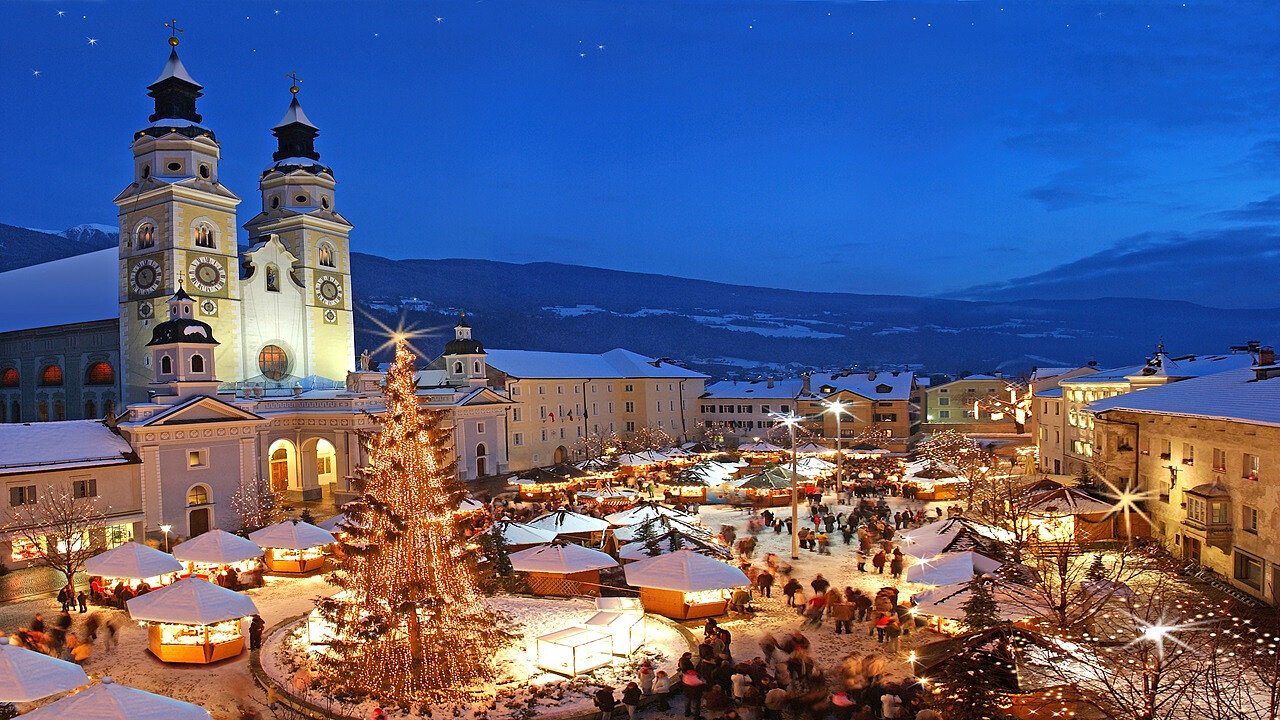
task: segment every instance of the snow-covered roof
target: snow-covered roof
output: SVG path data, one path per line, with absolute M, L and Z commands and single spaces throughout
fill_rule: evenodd
M 528 525 L 532 527 L 554 532 L 558 534 L 573 534 L 601 532 L 608 528 L 610 524 L 605 520 L 565 510 L 557 510 L 530 521 Z
M 185 68 L 178 55 L 176 48 L 170 50 L 172 51 L 161 73 L 152 84 L 153 85 L 170 78 L 175 78 L 194 85 L 199 88 L 203 87 L 196 81 L 192 77 Z
M 538 572 L 566 574 L 615 567 L 618 563 L 606 553 L 569 543 L 554 543 L 530 548 L 513 553 L 509 556 L 513 569 L 522 572 Z
M 915 595 L 911 598 L 916 604 L 918 613 L 931 616 L 956 620 L 963 620 L 965 616 L 964 605 L 969 596 L 969 578 L 962 581 L 936 587 Z M 1003 620 L 1014 622 L 1034 617 L 1035 613 L 1025 608 L 1029 605 L 1036 605 L 1025 593 L 1018 593 L 1003 583 L 996 583 L 993 589 L 993 595 L 997 604 L 997 614 Z
M 101 250 L 0 273 L 0 308 L 21 308 L 21 312 L 0 313 L 0 333 L 100 320 L 117 319 L 119 315 L 118 250 L 113 247 Z
M 215 564 L 227 564 L 260 557 L 263 552 L 262 548 L 252 541 L 220 529 L 213 529 L 184 542 L 174 547 L 172 553 L 175 558 L 181 561 Z
M 744 444 L 739 446 L 738 450 L 742 452 L 748 452 L 769 453 L 782 451 L 784 448 L 765 441 L 756 442 Z
M 95 720 L 211 720 L 211 714 L 200 706 L 114 683 L 110 677 L 104 677 L 99 684 L 21 715 L 24 720 L 65 720 L 69 718 L 91 718 Z
M 132 447 L 101 420 L 75 420 L 37 423 L 0 423 L 0 474 L 8 474 L 128 463 L 134 461 Z
M 725 563 L 690 550 L 681 550 L 676 552 L 637 561 L 624 566 L 626 582 L 632 586 L 688 592 L 743 587 L 752 584 L 741 570 Z
M 612 525 L 622 527 L 644 522 L 660 516 L 673 517 L 689 522 L 693 522 L 697 520 L 689 515 L 665 506 L 654 503 L 643 503 L 632 508 L 608 515 L 604 518 Z
M 150 578 L 184 571 L 183 565 L 171 555 L 136 542 L 127 542 L 90 558 L 85 563 L 85 572 L 89 575 L 111 578 L 140 579 Z
M 1100 413 L 1112 410 L 1122 410 L 1148 414 L 1175 415 L 1237 421 L 1253 424 L 1280 426 L 1280 377 L 1258 380 L 1252 368 L 1241 368 L 1146 389 L 1092 402 L 1084 408 L 1089 412 Z
M 198 577 L 192 576 L 177 581 L 167 586 L 133 598 L 127 601 L 127 609 L 131 618 L 138 621 L 195 625 L 208 625 L 258 614 L 258 610 L 252 599 L 246 595 L 220 586 Z
M 1049 398 L 1047 399 L 1060 398 L 1063 396 L 1063 388 L 1059 387 L 1052 387 L 1035 393 L 1035 397 L 1040 398 Z
M 729 548 L 714 541 L 709 537 L 697 535 L 689 535 L 674 529 L 657 539 L 655 543 L 656 554 L 650 555 L 648 543 L 641 541 L 635 541 L 622 545 L 618 551 L 619 558 L 629 560 L 640 560 L 677 551 L 672 549 L 672 536 L 679 535 L 682 548 L 711 557 L 727 561 L 733 559 L 733 553 Z
M 64 692 L 88 684 L 89 678 L 78 665 L 18 646 L 10 645 L 7 638 L 0 638 L 0 697 L 7 702 L 30 702 Z
M 992 574 L 1002 567 L 1002 562 L 971 551 L 945 554 L 934 560 L 918 560 L 914 558 L 907 558 L 908 562 L 914 561 L 906 570 L 906 579 L 910 582 L 939 586 L 970 580 L 975 574 Z
M 1179 378 L 1189 378 L 1202 377 L 1226 371 L 1253 366 L 1254 358 L 1248 353 L 1230 354 L 1192 355 L 1173 357 L 1160 353 L 1153 362 L 1136 365 L 1101 370 L 1096 373 L 1083 375 L 1062 380 L 1059 384 L 1065 386 L 1123 382 L 1134 376 L 1152 375 Z
M 332 544 L 335 540 L 334 536 L 328 531 L 306 522 L 300 521 L 286 520 L 250 533 L 249 539 L 265 548 L 272 548 L 300 550 Z
M 769 381 L 757 381 L 743 382 L 731 380 L 718 381 L 707 386 L 706 391 L 702 397 L 709 399 L 767 399 L 790 400 L 797 397 L 802 387 L 802 381 L 796 378 L 790 379 L 773 380 L 771 387 Z
M 812 373 L 809 380 L 810 393 L 803 397 L 812 398 L 822 397 L 841 392 L 850 392 L 866 398 L 881 400 L 908 400 L 914 383 L 914 373 L 907 371 L 890 372 L 858 373 Z M 803 378 L 786 378 L 771 381 L 761 380 L 747 382 L 731 381 L 720 381 L 708 385 L 703 397 L 709 399 L 795 399 L 803 396 Z
M 598 354 L 521 350 L 489 349 L 486 360 L 489 365 L 514 378 L 555 379 L 581 378 L 586 379 L 688 379 L 707 378 L 707 376 L 670 363 L 619 348 Z
M 528 545 L 548 543 L 555 539 L 557 534 L 555 531 L 534 527 L 523 523 L 507 520 L 499 520 L 492 524 L 489 533 L 494 527 L 498 529 L 507 545 Z
M 713 533 L 700 525 L 691 517 L 686 518 L 662 516 L 658 518 L 635 524 L 618 528 L 613 531 L 615 539 L 620 543 L 626 543 L 637 539 L 646 527 L 652 530 L 655 536 L 664 535 L 672 530 L 676 530 L 687 536 L 703 537 L 708 539 L 713 537 Z
M 285 114 L 277 125 L 273 129 L 281 128 L 293 124 L 301 124 L 316 129 L 316 127 L 308 118 L 302 108 L 295 94 L 292 98 L 289 106 Z M 315 161 L 307 160 L 308 164 Z

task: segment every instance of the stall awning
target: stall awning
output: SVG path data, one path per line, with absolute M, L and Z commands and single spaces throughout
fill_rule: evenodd
M 187 577 L 163 588 L 129 599 L 126 604 L 131 618 L 139 621 L 199 625 L 207 625 L 258 614 L 258 609 L 248 596 L 222 587 L 197 577 Z
M 172 556 L 181 561 L 196 562 L 210 564 L 225 564 L 258 558 L 263 554 L 262 548 L 252 541 L 219 529 L 213 529 L 174 547 Z
M 642 560 L 626 565 L 624 569 L 627 583 L 634 586 L 688 592 L 750 586 L 750 581 L 740 569 L 690 550 L 681 550 L 676 552 Z
M 210 712 L 199 706 L 163 696 L 116 684 L 107 676 L 99 684 L 22 715 L 23 720 L 66 720 L 70 718 L 80 718 L 86 720 L 211 720 Z
M 89 683 L 89 678 L 80 666 L 28 649 L 8 644 L 8 638 L 0 638 L 0 702 L 30 702 L 71 690 Z
M 617 566 L 617 562 L 606 553 L 569 543 L 556 543 L 530 548 L 509 555 L 513 570 L 524 572 L 539 572 L 565 574 L 595 570 Z
M 628 526 L 648 521 L 661 516 L 678 518 L 688 522 L 693 522 L 694 518 L 686 513 L 682 513 L 669 507 L 655 503 L 646 502 L 629 509 L 606 516 L 605 520 L 616 527 Z
M 566 510 L 559 510 L 544 515 L 529 522 L 529 526 L 562 534 L 573 534 L 601 532 L 609 527 L 608 521 Z
M 90 558 L 85 564 L 85 572 L 90 575 L 114 578 L 135 579 L 150 578 L 171 573 L 177 573 L 184 570 L 183 565 L 171 555 L 142 544 L 134 542 L 128 542 Z
M 332 544 L 336 541 L 333 535 L 326 530 L 306 522 L 293 520 L 287 520 L 250 533 L 249 539 L 265 548 L 271 548 L 300 550 Z
M 494 523 L 487 532 L 492 532 L 496 527 L 507 545 L 528 545 L 548 543 L 555 539 L 556 532 L 530 526 L 526 524 L 507 520 L 501 520 Z

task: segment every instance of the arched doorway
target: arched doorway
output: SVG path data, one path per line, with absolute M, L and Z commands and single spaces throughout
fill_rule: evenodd
M 476 445 L 476 477 L 479 478 L 489 475 L 487 463 L 487 447 L 483 442 Z
M 212 524 L 212 513 L 209 490 L 207 486 L 202 484 L 198 484 L 189 489 L 187 498 L 188 512 L 188 537 L 195 537 L 208 531 Z
M 561 464 L 567 462 L 569 455 L 568 449 L 564 446 L 558 446 L 554 452 L 554 464 Z
M 286 440 L 280 439 L 271 444 L 268 454 L 269 462 L 269 476 L 273 490 L 287 490 L 297 485 L 296 478 L 297 453 L 292 443 Z
M 317 482 L 321 485 L 331 485 L 336 484 L 337 476 L 336 450 L 333 444 L 327 440 L 322 438 L 316 440 L 314 449 L 315 455 L 315 471 Z

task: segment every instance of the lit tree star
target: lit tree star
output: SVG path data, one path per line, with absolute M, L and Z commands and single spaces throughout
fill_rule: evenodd
M 99 43 L 97 38 L 88 37 L 90 38 L 87 38 L 87 44 L 91 46 L 95 46 Z

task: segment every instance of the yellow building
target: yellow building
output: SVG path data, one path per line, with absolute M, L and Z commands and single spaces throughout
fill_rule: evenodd
M 1013 433 L 1018 431 L 1016 419 L 1009 413 L 996 410 L 995 404 L 1000 404 L 1002 408 L 1016 406 L 1023 389 L 1019 382 L 999 376 L 976 374 L 947 383 L 929 387 L 924 389 L 925 409 L 925 422 L 930 430 L 952 429 L 967 432 L 1002 432 Z
M 1092 402 L 1085 411 L 1093 423 L 1094 451 L 1101 454 L 1109 480 L 1120 488 L 1132 484 L 1145 495 L 1144 510 L 1150 518 L 1153 535 L 1178 556 L 1201 563 L 1216 572 L 1224 582 L 1253 596 L 1276 604 L 1280 587 L 1280 483 L 1270 474 L 1280 469 L 1280 367 L 1275 365 L 1273 354 L 1264 349 L 1259 366 L 1239 368 Z

